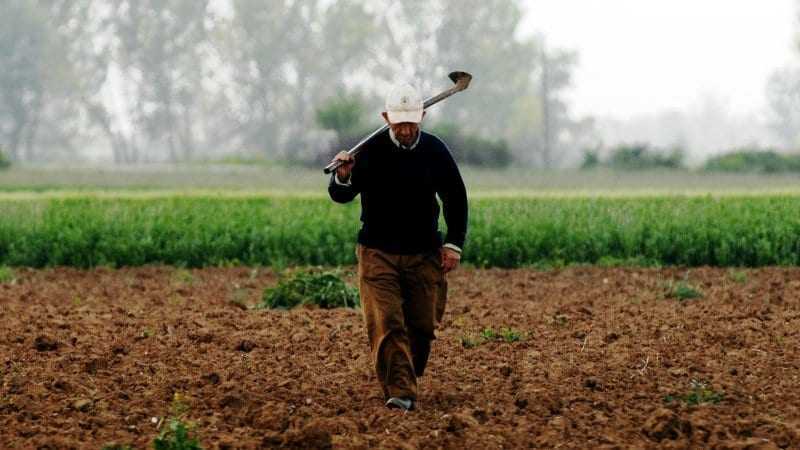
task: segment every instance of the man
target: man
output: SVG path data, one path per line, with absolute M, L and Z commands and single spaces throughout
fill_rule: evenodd
M 411 85 L 396 86 L 387 97 L 383 117 L 390 129 L 371 140 L 356 159 L 342 151 L 335 158 L 345 162 L 331 177 L 328 193 L 335 202 L 346 203 L 361 195 L 361 227 L 357 246 L 359 289 L 373 362 L 388 407 L 413 411 L 417 397 L 417 378 L 423 375 L 430 351 L 431 340 L 444 312 L 447 293 L 446 274 L 458 266 L 466 235 L 468 207 L 465 187 L 458 169 L 446 145 L 435 136 L 421 131 L 419 126 L 425 114 L 421 97 Z M 444 241 L 438 229 L 439 207 L 436 194 L 441 198 L 448 231 Z

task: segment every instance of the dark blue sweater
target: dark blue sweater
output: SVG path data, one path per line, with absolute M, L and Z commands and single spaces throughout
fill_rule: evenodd
M 332 199 L 339 203 L 348 203 L 361 193 L 361 215 L 362 227 L 358 235 L 358 243 L 394 254 L 422 253 L 438 249 L 443 243 L 438 223 L 440 209 L 436 194 L 441 198 L 448 232 L 444 243 L 450 243 L 463 249 L 467 231 L 468 205 L 465 187 L 457 166 L 445 144 L 436 136 L 422 132 L 417 146 L 411 149 L 400 148 L 395 145 L 387 131 L 373 138 L 356 158 L 348 186 L 338 184 L 332 174 L 328 190 Z

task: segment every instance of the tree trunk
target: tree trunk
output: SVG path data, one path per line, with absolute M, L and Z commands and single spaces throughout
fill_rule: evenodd
M 542 163 L 545 168 L 550 168 L 552 163 L 551 159 L 552 143 L 551 117 L 550 104 L 550 69 L 547 54 L 543 44 L 541 55 L 542 71 L 542 102 L 543 124 L 543 136 L 542 159 Z
M 19 155 L 19 151 L 20 143 L 24 125 L 23 125 L 18 122 L 13 126 L 13 130 L 10 135 L 9 144 L 9 156 L 12 161 L 16 162 L 20 160 Z
M 182 128 L 179 132 L 179 140 L 183 148 L 183 156 L 185 161 L 190 161 L 194 159 L 195 149 L 195 145 L 192 132 L 192 124 L 189 104 L 183 104 L 184 112 L 181 118 Z
M 24 141 L 25 141 L 25 154 L 26 152 L 25 160 L 32 163 L 36 158 L 35 149 L 34 145 L 41 120 L 42 102 L 41 97 L 35 102 L 33 110 L 34 112 L 32 120 L 26 130 Z

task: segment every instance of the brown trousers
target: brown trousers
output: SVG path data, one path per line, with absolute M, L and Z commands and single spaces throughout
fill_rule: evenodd
M 385 397 L 404 397 L 417 398 L 417 377 L 422 376 L 429 357 L 431 340 L 435 339 L 434 331 L 441 321 L 445 308 L 447 293 L 447 282 L 440 261 L 439 250 L 425 254 L 403 255 L 392 254 L 358 244 L 357 249 L 360 299 L 370 345 L 372 360 Z

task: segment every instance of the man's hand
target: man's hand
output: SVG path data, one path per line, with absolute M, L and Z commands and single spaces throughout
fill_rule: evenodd
M 341 151 L 335 156 L 334 161 L 345 161 L 342 165 L 337 168 L 337 173 L 338 179 L 342 182 L 347 182 L 350 176 L 352 168 L 355 162 L 354 157 L 345 151 Z
M 455 269 L 459 265 L 461 256 L 458 252 L 448 247 L 440 247 L 441 263 L 442 267 L 445 273 L 447 273 Z

